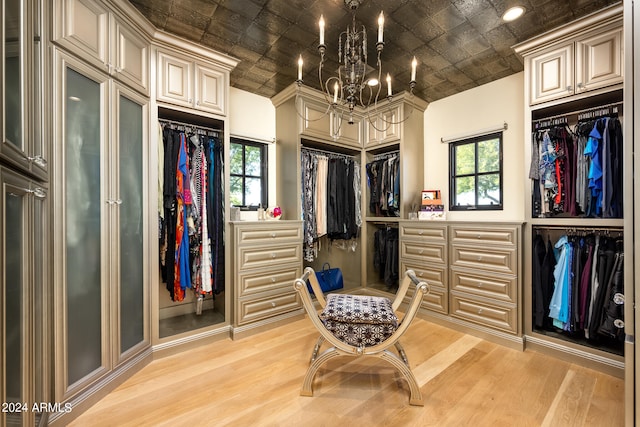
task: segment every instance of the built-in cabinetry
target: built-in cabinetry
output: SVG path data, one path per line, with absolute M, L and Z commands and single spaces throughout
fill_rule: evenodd
M 214 68 L 204 62 L 194 61 L 192 56 L 185 55 L 184 52 L 162 50 L 160 47 L 157 51 L 157 100 L 189 108 L 194 110 L 217 114 L 226 114 L 227 73 L 222 70 Z
M 160 31 L 155 31 L 151 49 L 151 71 L 154 83 L 151 89 L 151 123 L 153 131 L 150 136 L 150 146 L 164 147 L 163 136 L 158 127 L 174 129 L 175 135 L 183 134 L 188 141 L 193 135 L 202 147 L 211 147 L 209 162 L 207 169 L 207 195 L 212 195 L 207 206 L 210 253 L 213 259 L 212 272 L 214 284 L 211 292 L 197 293 L 194 288 L 197 280 L 192 280 L 193 287 L 187 287 L 184 291 L 184 298 L 172 299 L 161 274 L 158 260 L 166 254 L 164 244 L 153 244 L 152 253 L 161 255 L 153 257 L 152 296 L 152 341 L 155 352 L 174 352 L 177 348 L 214 337 L 223 338 L 229 336 L 232 320 L 231 279 L 231 254 L 228 193 L 229 184 L 229 145 L 228 122 L 229 73 L 237 63 L 235 59 L 206 48 L 200 45 Z M 164 181 L 165 163 L 150 172 L 154 179 Z M 164 231 L 168 222 L 162 222 L 157 207 L 153 205 L 153 222 L 160 221 Z M 195 220 L 193 227 L 200 236 L 204 222 Z M 202 166 L 191 158 L 193 150 L 190 155 L 189 171 Z M 151 188 L 152 197 L 156 201 L 161 188 Z M 160 194 L 160 198 L 169 196 Z
M 357 237 L 345 243 L 338 241 L 332 242 L 326 237 L 320 238 L 318 254 L 313 261 L 307 260 L 306 264 L 320 270 L 325 262 L 342 269 L 345 289 L 355 290 L 368 287 L 384 291 L 389 290 L 389 283 L 384 283 L 373 264 L 375 232 L 388 229 L 393 233 L 398 230 L 398 223 L 401 218 L 407 218 L 412 206 L 418 204 L 423 183 L 423 142 L 424 132 L 423 113 L 426 107 L 425 102 L 406 93 L 396 94 L 391 101 L 386 99 L 367 109 L 357 108 L 351 113 L 330 107 L 323 94 L 307 87 L 293 84 L 271 99 L 276 108 L 277 159 L 279 163 L 293 167 L 279 168 L 276 185 L 280 204 L 287 219 L 300 219 L 301 213 L 302 188 L 301 183 L 301 146 L 328 156 L 347 156 L 355 161 L 359 167 L 360 180 L 357 184 L 360 204 L 361 226 Z M 371 190 L 368 185 L 367 164 L 375 160 L 395 158 L 399 159 L 399 170 L 397 184 L 400 196 L 394 209 L 384 213 L 370 212 Z
M 57 44 L 66 49 L 72 51 L 96 68 L 146 95 L 149 95 L 149 58 L 150 46 L 148 38 L 144 36 L 129 22 L 113 11 L 115 6 L 100 0 L 57 0 L 53 9 L 55 16 L 53 23 L 53 38 Z
M 524 57 L 525 69 L 525 161 L 524 168 L 528 185 L 525 197 L 524 259 L 524 330 L 526 346 L 621 376 L 624 368 L 623 341 L 609 338 L 583 326 L 582 320 L 574 320 L 561 326 L 557 319 L 551 323 L 549 315 L 540 315 L 549 305 L 534 276 L 540 273 L 540 251 L 543 245 L 559 245 L 554 249 L 559 253 L 570 245 L 575 250 L 583 251 L 582 261 L 573 263 L 582 269 L 588 253 L 593 251 L 593 238 L 616 240 L 612 245 L 621 247 L 626 228 L 622 209 L 592 211 L 572 198 L 581 193 L 579 171 L 577 184 L 560 182 L 565 185 L 556 199 L 548 198 L 547 190 L 540 187 L 538 179 L 530 178 L 530 168 L 540 152 L 535 141 L 544 141 L 546 132 L 560 132 L 549 134 L 563 145 L 567 134 L 572 142 L 564 154 L 573 159 L 572 147 L 576 147 L 575 157 L 579 162 L 588 152 L 581 146 L 579 135 L 587 125 L 587 133 L 601 120 L 601 124 L 623 122 L 622 86 L 624 77 L 622 5 L 618 4 L 515 46 L 515 50 Z M 626 148 L 613 149 L 601 143 L 604 158 L 615 156 L 618 165 L 628 165 Z M 628 181 L 621 178 L 629 172 L 609 169 L 613 177 L 620 176 L 620 185 L 615 185 L 616 196 L 620 201 Z M 588 269 L 573 273 L 576 290 L 586 280 Z M 584 312 L 583 307 L 573 304 L 570 313 Z M 592 285 L 590 289 L 591 295 L 597 295 L 597 288 Z M 590 311 L 599 307 L 591 300 Z M 564 207 L 554 203 L 565 198 Z M 594 206 L 587 197 L 586 206 Z M 552 284 L 558 287 L 557 280 Z
M 51 382 L 50 371 L 52 365 L 49 355 L 51 348 L 52 331 L 48 320 L 51 313 L 51 283 L 48 275 L 49 269 L 47 244 L 44 238 L 49 230 L 48 207 L 48 191 L 46 186 L 10 169 L 0 165 L 0 218 L 2 242 L 0 246 L 0 294 L 2 298 L 0 322 L 0 372 L 3 379 L 0 397 L 4 407 L 0 415 L 0 425 L 36 425 L 44 418 L 45 412 L 33 410 L 32 403 L 52 401 L 50 393 Z
M 422 312 L 434 319 L 453 326 L 461 326 L 497 339 L 507 345 L 522 348 L 520 315 L 521 311 L 521 234 L 522 224 L 489 222 L 469 223 L 442 221 L 404 221 L 400 222 L 400 260 L 401 272 L 412 268 L 418 277 L 424 278 L 430 285 L 431 291 L 426 295 L 422 304 Z
M 268 324 L 302 314 L 302 307 L 299 295 L 292 287 L 293 281 L 302 274 L 302 221 L 258 221 L 236 222 L 232 223 L 233 237 L 233 279 L 234 322 L 233 333 L 234 337 Z
M 54 401 L 70 405 L 75 411 L 56 413 L 51 416 L 51 422 L 64 424 L 74 412 L 80 412 L 117 384 L 117 379 L 124 373 L 144 365 L 151 357 L 149 297 L 150 259 L 149 183 L 147 173 L 149 166 L 149 98 L 145 96 L 149 42 L 146 33 L 139 31 L 108 3 L 59 0 L 54 3 L 54 12 L 67 11 L 56 15 L 52 53 L 53 133 L 56 144 L 53 150 L 52 185 L 56 188 L 53 205 L 52 256 L 53 275 L 56 286 L 54 299 L 56 312 L 55 321 L 55 380 Z M 90 35 L 108 38 L 117 34 L 135 37 L 135 50 L 126 50 L 133 45 L 124 40 L 125 50 L 107 54 L 103 49 L 114 48 L 113 44 L 99 42 Z M 132 51 L 139 68 L 135 73 L 129 68 Z M 88 46 L 95 46 L 97 56 L 89 54 Z M 125 57 L 124 63 L 112 58 L 111 54 Z M 122 70 L 109 66 L 111 60 Z M 105 59 L 106 63 L 96 62 L 96 58 Z M 137 73 L 135 81 L 128 78 Z
M 525 73 L 528 73 L 528 88 L 530 104 L 539 104 L 577 95 L 587 96 L 595 90 L 622 83 L 624 66 L 623 53 L 621 14 L 606 13 L 583 20 L 583 27 L 579 29 L 567 27 L 540 37 L 545 45 L 539 45 L 525 57 Z
M 2 407 L 0 414 L 0 426 L 23 426 L 46 425 L 48 412 L 39 406 L 33 407 L 36 402 L 52 402 L 53 332 L 51 324 L 53 318 L 52 301 L 53 283 L 50 273 L 50 249 L 48 237 L 50 229 L 49 136 L 43 136 L 48 97 L 44 94 L 46 69 L 43 65 L 47 38 L 42 17 L 49 9 L 48 3 L 35 0 L 17 0 L 2 3 L 0 10 L 0 400 Z

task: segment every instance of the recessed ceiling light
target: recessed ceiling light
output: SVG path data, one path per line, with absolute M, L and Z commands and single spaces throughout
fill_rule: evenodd
M 524 14 L 525 10 L 525 8 L 521 6 L 515 6 L 510 8 L 503 14 L 502 19 L 507 22 L 513 21 L 514 20 L 520 17 Z

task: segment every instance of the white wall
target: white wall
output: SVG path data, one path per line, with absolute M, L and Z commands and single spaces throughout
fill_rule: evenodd
M 424 119 L 425 128 L 424 167 L 424 189 L 441 190 L 448 220 L 481 221 L 487 220 L 506 221 L 523 221 L 525 201 L 523 192 L 525 187 L 524 156 L 524 76 L 522 72 L 431 103 L 425 112 Z M 503 136 L 503 197 L 504 209 L 500 211 L 474 211 L 468 212 L 448 211 L 449 195 L 449 146 L 440 140 L 485 130 L 500 125 L 505 122 L 509 125 Z
M 230 91 L 229 118 L 230 136 L 252 140 L 269 141 L 268 148 L 269 169 L 268 183 L 269 187 L 268 194 L 270 204 L 275 204 L 276 198 L 275 189 L 277 166 L 275 144 L 276 131 L 275 108 L 269 98 L 231 87 Z M 248 220 L 257 218 L 257 214 L 253 212 L 242 212 L 242 219 Z

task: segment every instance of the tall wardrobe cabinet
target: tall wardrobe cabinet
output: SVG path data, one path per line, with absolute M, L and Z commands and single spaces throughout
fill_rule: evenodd
M 147 175 L 149 102 L 147 91 L 149 45 L 144 32 L 129 22 L 110 3 L 90 0 L 60 0 L 53 3 L 53 133 L 55 140 L 52 171 L 53 197 L 52 261 L 55 286 L 54 306 L 59 315 L 55 317 L 55 401 L 70 404 L 78 412 L 98 398 L 96 392 L 105 386 L 114 387 L 120 375 L 150 359 L 149 290 L 149 236 Z M 64 413 L 55 413 L 50 421 L 65 423 Z
M 0 400 L 2 407 L 0 414 L 0 425 L 38 425 L 45 421 L 44 412 L 32 407 L 33 402 L 51 402 L 51 363 L 48 352 L 51 347 L 51 332 L 48 321 L 51 316 L 51 286 L 46 238 L 49 228 L 49 197 L 47 141 L 43 137 L 43 78 L 42 17 L 41 2 L 34 0 L 2 2 L 0 12 Z

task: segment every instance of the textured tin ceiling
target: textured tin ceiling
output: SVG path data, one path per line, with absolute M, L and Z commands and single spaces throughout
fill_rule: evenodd
M 510 49 L 513 45 L 619 1 L 605 0 L 366 0 L 357 11 L 357 21 L 366 26 L 369 39 L 369 65 L 374 62 L 377 17 L 382 9 L 385 15 L 385 46 L 382 56 L 384 73 L 390 72 L 394 79 L 394 91 L 407 88 L 410 77 L 410 60 L 415 55 L 418 60 L 416 95 L 429 102 L 508 76 L 523 69 L 522 60 Z M 157 28 L 178 35 L 239 59 L 239 64 L 231 73 L 231 86 L 270 98 L 296 80 L 298 54 L 305 58 L 305 84 L 318 88 L 317 67 L 318 61 L 318 19 L 322 13 L 326 22 L 327 70 L 337 70 L 338 36 L 351 21 L 351 14 L 344 5 L 344 0 L 130 0 Z M 525 15 L 515 22 L 506 23 L 500 18 L 504 11 L 515 2 L 527 8 Z

